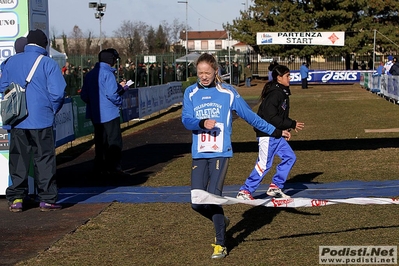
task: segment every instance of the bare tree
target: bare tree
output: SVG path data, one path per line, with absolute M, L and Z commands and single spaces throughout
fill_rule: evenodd
M 186 29 L 186 25 L 184 22 L 180 22 L 176 17 L 173 21 L 169 35 L 168 34 L 169 42 L 172 44 L 176 44 L 180 38 L 180 32 Z M 191 27 L 188 27 L 188 30 L 191 30 Z
M 170 43 L 174 40 L 171 39 L 173 39 L 171 35 L 172 27 L 166 20 L 162 20 L 160 26 L 161 24 L 164 33 L 167 39 L 167 42 Z
M 75 25 L 70 35 L 70 43 L 69 41 L 70 49 L 70 53 L 73 54 L 79 55 L 83 53 L 83 49 L 84 45 L 83 40 L 83 35 L 82 30 L 78 27 L 80 26 Z
M 180 34 L 181 31 L 185 30 L 186 27 L 185 22 L 180 22 L 176 17 L 171 24 L 165 20 L 161 21 L 161 24 L 164 32 L 167 38 L 168 45 L 169 44 L 175 44 L 178 42 Z M 189 30 L 191 29 L 190 27 Z
M 86 39 L 85 52 L 87 54 L 91 54 L 92 52 L 91 45 L 92 47 L 93 40 L 93 36 L 91 30 L 90 32 L 89 30 L 88 35 Z
M 114 46 L 118 51 L 121 55 L 129 56 L 143 50 L 143 42 L 144 38 L 147 34 L 148 28 L 149 27 L 146 23 L 139 21 L 133 22 L 129 20 L 124 20 L 119 28 L 113 32 L 115 40 Z M 141 48 L 138 47 L 138 44 L 140 44 Z
M 118 41 L 118 45 L 114 47 L 118 50 L 119 54 L 124 55 L 128 55 L 131 51 L 131 44 L 133 39 L 134 33 L 135 28 L 134 23 L 129 20 L 124 20 L 121 25 L 118 29 L 114 31 L 114 38 Z

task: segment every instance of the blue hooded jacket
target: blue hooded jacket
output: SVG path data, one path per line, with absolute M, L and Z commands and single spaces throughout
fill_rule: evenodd
M 118 92 L 124 88 L 117 82 L 114 74 L 115 70 L 109 64 L 102 62 L 98 62 L 92 70 L 86 74 L 81 92 L 81 99 L 87 104 L 86 109 L 86 118 L 91 119 L 93 123 L 106 123 L 120 116 L 120 107 L 122 104 L 122 98 Z
M 37 45 L 29 44 L 24 47 L 24 52 L 16 54 L 9 58 L 7 62 L 3 67 L 0 82 L 0 92 L 3 93 L 12 82 L 17 83 L 22 86 L 25 86 L 27 77 L 35 61 L 40 54 L 44 55 L 39 64 L 31 80 L 26 89 L 26 95 L 28 114 L 27 118 L 14 127 L 21 129 L 41 129 L 53 126 L 55 115 L 62 107 L 64 102 L 64 92 L 66 85 L 65 79 L 62 75 L 61 70 L 56 61 L 47 56 L 47 51 L 43 48 Z

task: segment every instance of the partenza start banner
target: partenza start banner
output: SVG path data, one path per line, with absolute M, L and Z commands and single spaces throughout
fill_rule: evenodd
M 291 45 L 314 45 L 337 46 L 345 46 L 345 32 L 339 31 L 335 32 L 257 32 L 257 45 L 270 45 L 274 44 Z

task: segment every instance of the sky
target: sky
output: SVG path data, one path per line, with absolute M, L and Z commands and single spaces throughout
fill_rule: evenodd
M 90 31 L 98 36 L 100 29 L 100 21 L 95 18 L 95 10 L 89 7 L 89 2 L 106 3 L 106 9 L 101 24 L 102 32 L 107 36 L 112 36 L 114 31 L 120 27 L 123 21 L 129 21 L 133 22 L 140 21 L 144 22 L 156 30 L 163 20 L 171 24 L 176 17 L 182 24 L 186 24 L 186 3 L 177 3 L 186 1 L 168 0 L 90 0 L 49 0 L 49 26 L 50 34 L 58 36 L 64 33 L 69 36 L 74 26 L 77 24 L 84 34 Z M 240 10 L 244 11 L 251 0 L 187 0 L 187 23 L 192 30 L 198 31 L 223 30 L 222 24 L 231 23 L 235 19 L 240 17 Z

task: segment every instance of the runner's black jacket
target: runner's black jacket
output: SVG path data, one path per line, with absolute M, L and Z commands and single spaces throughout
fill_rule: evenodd
M 276 82 L 274 82 L 268 90 L 265 97 L 259 107 L 257 114 L 266 121 L 274 126 L 278 129 L 282 130 L 295 129 L 296 125 L 296 121 L 289 118 L 289 96 L 291 93 L 289 87 L 284 86 Z M 258 130 L 254 128 L 257 137 L 271 136 L 268 134 Z

